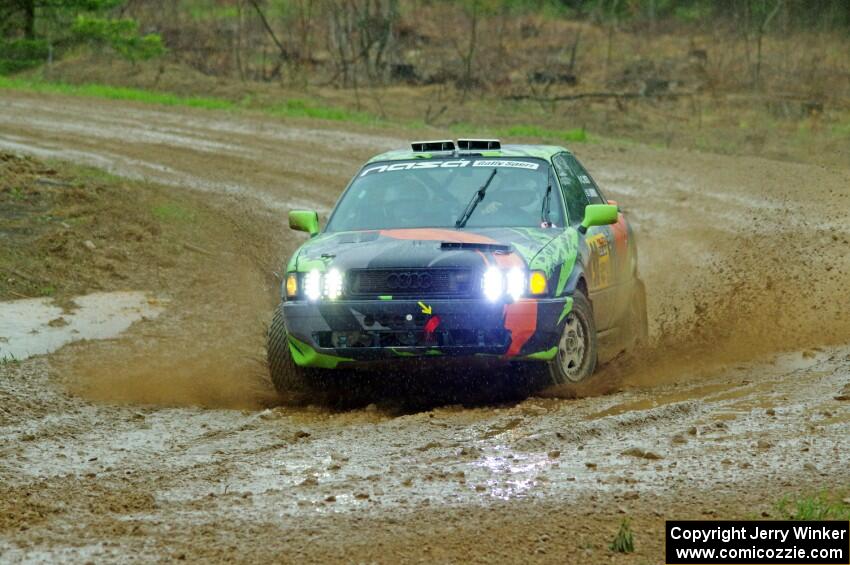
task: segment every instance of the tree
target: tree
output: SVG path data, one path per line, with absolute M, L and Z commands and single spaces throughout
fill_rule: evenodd
M 72 32 L 75 38 L 82 42 L 86 42 L 93 46 L 102 48 L 107 47 L 111 49 L 123 58 L 132 62 L 154 58 L 163 55 L 165 50 L 160 37 L 155 34 L 139 35 L 138 22 L 128 19 L 119 19 L 113 20 L 101 18 L 95 18 L 79 15 L 76 19 L 72 28 Z
M 115 18 L 116 12 L 125 4 L 126 0 L 0 0 L 0 66 L 0 72 L 13 72 L 40 64 L 54 48 L 65 48 L 81 43 L 87 43 L 98 49 L 108 48 L 130 61 L 147 59 L 161 55 L 166 51 L 160 37 L 155 34 L 140 35 L 138 23 L 129 19 Z

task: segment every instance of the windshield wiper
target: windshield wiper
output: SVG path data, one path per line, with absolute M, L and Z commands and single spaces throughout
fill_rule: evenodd
M 552 227 L 550 219 L 550 212 L 551 198 L 552 188 L 551 184 L 547 186 L 546 193 L 543 200 L 541 214 L 541 220 L 543 225 L 547 227 Z
M 485 183 L 473 196 L 463 213 L 458 219 L 455 224 L 455 228 L 463 228 L 479 203 L 484 199 L 487 190 L 491 182 L 497 173 L 497 169 L 495 167 Z

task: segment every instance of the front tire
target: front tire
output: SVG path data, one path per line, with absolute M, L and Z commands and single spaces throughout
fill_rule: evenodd
M 555 385 L 566 384 L 575 384 L 589 379 L 595 371 L 597 359 L 597 336 L 591 304 L 581 290 L 576 290 L 573 299 L 572 311 L 567 315 L 558 344 L 558 351 L 554 359 L 549 362 L 549 373 L 551 382 Z
M 292 357 L 281 307 L 279 305 L 274 311 L 268 333 L 267 350 L 267 358 L 271 382 L 278 393 L 282 396 L 292 398 L 298 398 L 311 392 L 314 371 L 297 365 Z

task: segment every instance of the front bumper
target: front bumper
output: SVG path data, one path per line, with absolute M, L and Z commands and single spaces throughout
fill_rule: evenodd
M 525 299 L 512 303 L 492 303 L 485 300 L 447 299 L 420 302 L 412 300 L 376 300 L 321 302 L 289 301 L 281 305 L 294 359 L 298 365 L 331 368 L 347 363 L 416 356 L 464 356 L 487 355 L 513 359 L 530 359 L 545 360 L 554 357 L 564 318 L 572 306 L 572 297 L 540 299 Z

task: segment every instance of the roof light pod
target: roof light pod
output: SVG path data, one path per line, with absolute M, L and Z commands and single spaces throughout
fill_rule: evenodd
M 496 139 L 458 139 L 457 146 L 460 151 L 470 151 L 493 150 L 501 150 L 501 145 L 500 140 Z
M 411 143 L 412 150 L 415 152 L 453 152 L 455 149 L 455 143 L 451 140 L 432 140 L 430 141 L 417 141 Z

